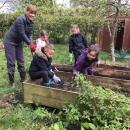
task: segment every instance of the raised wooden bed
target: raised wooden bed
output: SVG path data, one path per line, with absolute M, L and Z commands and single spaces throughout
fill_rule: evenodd
M 113 66 L 102 64 L 100 66 L 96 67 L 93 68 L 96 70 L 95 76 L 100 76 L 113 78 L 117 78 L 130 80 L 130 68 L 121 67 L 115 66 Z M 56 68 L 61 71 L 70 72 L 72 72 L 72 65 L 59 65 L 61 64 L 57 65 L 55 63 Z
M 104 64 L 100 64 L 98 68 L 103 68 L 108 69 L 106 68 L 110 69 L 121 70 L 130 71 L 130 68 L 128 67 L 116 66 Z
M 130 68 L 128 67 L 116 66 L 104 64 L 100 64 L 98 67 L 95 65 L 94 64 L 94 68 L 99 68 L 110 69 L 121 70 L 130 71 Z M 66 72 L 68 69 L 68 71 L 72 70 L 72 66 L 74 65 L 60 64 L 54 64 L 54 66 L 59 67 L 57 68 L 64 69 L 65 70 L 66 68 Z
M 99 76 L 90 75 L 85 78 L 90 81 L 95 85 L 101 85 L 101 86 L 110 88 L 114 90 L 119 90 L 117 91 L 125 92 L 129 94 L 130 94 L 130 80 L 121 79 L 117 78 L 112 78 L 100 76 Z M 64 80 L 69 82 L 70 81 L 71 83 L 72 79 L 72 74 L 69 72 L 59 72 L 61 71 L 57 72 L 57 75 L 61 76 L 59 77 L 64 77 Z
M 78 93 L 74 91 L 66 90 L 63 88 L 51 88 L 53 87 L 49 88 L 44 86 L 42 86 L 36 81 L 37 82 L 31 81 L 33 82 L 28 81 L 24 81 L 26 82 L 23 82 L 23 88 L 24 98 L 24 102 L 29 103 L 39 104 L 42 105 L 51 107 L 56 108 L 61 108 L 66 104 L 64 103 L 69 103 L 75 101 L 77 96 L 78 96 Z
M 75 101 L 78 94 L 80 88 L 79 87 L 77 88 L 74 86 L 73 85 L 71 86 L 72 77 L 72 73 L 70 71 L 72 70 L 72 66 L 62 65 L 57 65 L 56 67 L 61 71 L 57 71 L 56 73 L 67 85 L 63 84 L 63 86 L 58 87 L 60 88 L 56 88 L 54 85 L 52 88 L 48 88 L 40 85 L 40 81 L 26 81 L 23 83 L 24 101 L 28 103 L 32 103 L 39 104 L 46 106 L 57 108 L 61 108 L 63 107 L 65 103 L 69 103 Z M 99 75 L 91 75 L 86 77 L 86 79 L 92 81 L 92 83 L 96 85 L 100 85 L 104 87 L 108 87 L 114 90 L 117 90 L 122 92 L 129 96 L 130 96 L 130 73 L 129 69 L 122 68 L 122 70 L 120 67 L 114 68 L 113 67 L 107 68 L 108 66 L 103 68 L 103 66 L 101 67 L 96 68 L 97 72 L 100 72 Z M 101 75 L 102 73 L 102 77 Z M 110 71 L 107 71 L 108 70 Z M 65 88 L 64 86 L 65 85 Z

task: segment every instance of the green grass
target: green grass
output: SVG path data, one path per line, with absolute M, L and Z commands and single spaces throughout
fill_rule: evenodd
M 33 124 L 34 126 L 28 126 L 28 123 L 32 124 L 30 123 L 33 121 L 33 114 L 34 116 L 33 109 L 29 107 L 29 108 L 27 107 L 23 104 L 17 106 L 13 106 L 10 108 L 4 109 L 0 109 L 0 130 L 2 129 L 1 124 L 3 124 L 3 126 L 7 126 L 2 130 L 29 130 L 27 129 L 34 130 L 30 128 L 32 127 L 33 129 L 34 127 L 38 130 L 39 126 L 35 126 L 38 124 Z M 4 52 L 4 50 L 0 50 L 0 87 L 0 95 L 10 94 L 20 92 L 21 88 L 21 84 L 19 81 L 19 75 L 17 70 L 17 66 L 16 69 L 15 78 L 17 82 L 16 83 L 16 88 L 12 88 L 12 87 L 8 85 L 8 80 L 6 64 L 6 60 Z M 59 45 L 55 45 L 55 51 L 56 49 L 53 59 L 53 63 L 66 64 L 70 64 L 69 59 L 68 46 L 66 45 L 61 45 L 57 44 Z M 25 64 L 26 72 L 28 72 L 29 66 L 32 59 L 32 56 L 30 50 L 26 47 L 24 47 L 24 52 Z M 106 62 L 106 63 L 111 64 L 111 58 L 109 54 L 105 52 L 101 52 L 100 54 L 100 58 Z M 128 61 L 130 60 L 124 60 L 122 61 L 117 61 L 118 64 L 123 65 L 130 62 Z M 1 117 L 5 115 L 8 115 L 6 116 L 1 121 Z M 26 129 L 23 129 L 24 128 Z
M 17 90 L 18 89 L 19 89 L 20 84 L 19 79 L 19 75 L 17 69 L 17 64 L 15 68 L 16 69 L 15 78 L 17 82 L 16 83 L 16 87 L 15 89 L 8 85 L 8 80 L 6 64 L 6 60 L 4 50 L 0 50 L 0 94 L 8 93 L 12 93 L 12 92 Z M 55 53 L 53 57 L 53 63 L 66 64 L 71 64 L 69 60 L 68 45 L 63 44 L 65 45 L 56 44 L 55 47 Z M 29 66 L 31 62 L 32 59 L 32 55 L 29 49 L 25 46 L 24 49 L 25 66 L 26 72 L 28 72 Z M 111 64 L 111 58 L 110 54 L 109 54 L 105 52 L 101 52 L 100 55 L 100 59 L 104 61 L 105 63 L 110 64 Z M 129 65 L 130 60 L 118 60 L 116 64 L 121 65 L 121 66 L 125 64 L 125 65 Z M 28 79 L 28 74 L 27 77 Z
M 55 45 L 55 53 L 53 58 L 53 62 L 56 63 L 65 64 L 69 64 L 69 62 L 70 64 L 69 59 L 68 46 L 66 45 Z

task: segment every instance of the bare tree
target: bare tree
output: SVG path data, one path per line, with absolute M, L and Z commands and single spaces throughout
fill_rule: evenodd
M 105 17 L 107 13 L 107 15 L 114 14 L 114 18 L 111 24 L 111 28 L 110 26 L 110 22 L 108 25 L 108 27 L 110 35 L 110 46 L 112 61 L 114 64 L 115 60 L 115 54 L 114 56 L 115 48 L 115 38 L 117 33 L 118 27 L 118 23 L 119 19 L 118 18 L 122 11 L 123 13 L 124 9 L 125 11 L 129 9 L 127 8 L 130 7 L 129 2 L 129 0 L 109 0 L 105 1 L 105 0 L 104 1 L 100 0 L 94 1 L 96 0 L 79 0 L 81 5 L 87 7 L 85 8 L 89 7 L 96 8 L 98 10 L 102 9 L 101 10 L 105 9 L 104 10 Z M 74 1 L 76 0 L 72 0 Z
M 1 2 L 0 0 L 1 5 L 0 8 L 0 12 L 3 13 L 11 12 L 15 10 L 16 10 L 16 9 L 18 5 L 21 0 L 2 0 Z
M 0 9 L 4 7 L 4 6 L 7 2 L 9 0 L 5 0 L 4 2 L 0 7 Z
M 115 38 L 117 33 L 118 19 L 119 14 L 120 10 L 119 9 L 121 2 L 121 0 L 118 0 L 118 2 L 116 6 L 115 3 L 112 2 L 108 3 L 108 6 L 111 6 L 115 8 L 116 12 L 113 14 L 115 14 L 114 17 L 111 28 L 109 26 L 109 32 L 111 41 L 110 39 L 110 46 L 112 61 L 114 64 L 115 60 Z
M 110 46 L 112 61 L 114 64 L 115 60 L 115 53 L 114 55 L 115 49 L 115 39 L 117 34 L 118 28 L 119 18 L 118 18 L 124 10 L 125 8 L 127 10 L 129 6 L 128 0 L 124 0 L 122 3 L 122 0 L 114 0 L 112 1 L 108 0 L 107 6 L 108 6 L 109 9 L 110 7 L 110 11 L 113 7 L 115 9 L 111 10 L 114 12 L 114 18 L 112 22 L 111 29 L 108 23 L 108 25 L 110 37 L 111 41 L 110 39 Z

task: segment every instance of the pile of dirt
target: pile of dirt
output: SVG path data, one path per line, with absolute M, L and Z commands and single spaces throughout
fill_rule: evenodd
M 10 103 L 13 97 L 13 95 L 4 95 L 0 96 L 0 108 L 4 108 L 12 106 L 11 105 L 11 103 Z

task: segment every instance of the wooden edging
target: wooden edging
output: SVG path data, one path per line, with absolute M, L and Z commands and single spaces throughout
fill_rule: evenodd
M 23 83 L 23 88 L 24 98 L 24 102 L 31 103 L 40 104 L 46 106 L 57 108 L 63 108 L 63 107 L 65 103 L 69 103 L 76 100 L 77 95 L 78 97 L 78 92 L 68 91 L 56 88 L 47 88 L 47 87 L 34 84 L 28 83 L 27 81 Z
M 130 93 L 130 80 L 127 80 L 115 78 L 106 77 L 98 76 L 90 75 L 85 78 L 89 80 L 95 85 L 102 85 L 100 86 L 111 88 L 111 89 L 121 91 Z M 72 73 L 68 72 L 56 72 L 57 74 L 58 75 L 62 77 L 64 76 L 64 80 L 69 81 L 73 80 L 72 79 Z
M 120 67 L 111 66 L 107 65 L 102 65 L 98 67 L 95 67 L 95 72 L 97 72 L 93 75 L 98 76 L 100 76 L 112 78 L 117 78 L 130 80 L 130 68 Z M 55 65 L 59 71 L 72 72 L 72 66 L 70 65 L 63 65 L 57 64 L 59 65 Z
M 107 68 L 112 69 L 124 71 L 130 71 L 130 68 L 128 67 L 115 66 L 103 64 L 98 65 L 100 66 L 94 66 L 94 68 L 100 68 L 109 69 Z M 72 70 L 72 66 L 74 65 L 60 64 L 55 64 L 53 65 L 60 69 L 64 69 L 65 71 L 65 69 L 69 71 Z
M 74 91 L 70 91 L 57 88 L 49 88 L 44 86 L 38 85 L 32 82 L 32 83 L 25 81 L 24 83 L 23 81 L 23 86 L 24 102 L 38 104 L 51 107 L 60 109 L 63 108 L 64 104 L 66 103 L 70 103 L 76 101 L 77 96 L 78 98 L 79 93 Z M 100 85 L 104 87 L 108 87 L 112 89 L 124 92 L 128 92 L 126 93 L 130 94 L 130 80 L 123 80 L 115 78 L 104 77 L 100 76 L 94 76 L 90 75 L 92 76 L 87 76 L 86 79 L 90 80 L 93 84 L 98 85 Z M 57 75 L 64 79 L 64 80 L 69 82 L 70 81 L 72 80 L 72 74 L 69 72 L 65 72 L 59 71 L 61 72 L 57 72 Z

